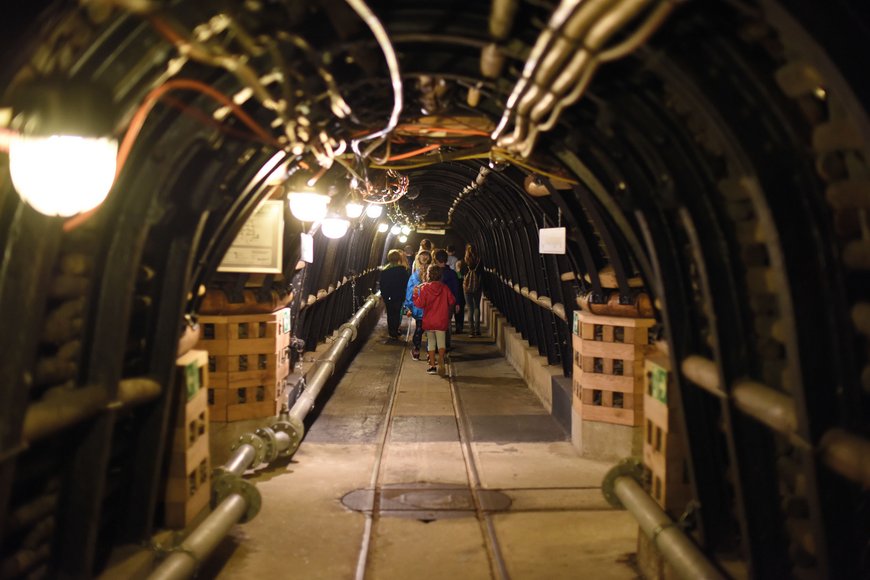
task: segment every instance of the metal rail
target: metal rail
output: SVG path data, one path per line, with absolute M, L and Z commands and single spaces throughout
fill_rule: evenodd
M 714 579 L 718 580 L 726 578 L 710 561 L 706 556 L 682 530 L 659 506 L 638 482 L 641 472 L 640 462 L 635 459 L 627 459 L 614 466 L 607 474 L 602 485 L 602 490 L 609 503 L 615 507 L 627 510 L 637 521 L 641 529 L 650 539 L 656 548 L 679 576 L 688 580 Z
M 249 467 L 272 462 L 280 455 L 292 455 L 298 448 L 304 433 L 303 419 L 311 409 L 322 388 L 334 371 L 338 359 L 349 343 L 356 339 L 359 325 L 379 302 L 380 296 L 375 294 L 370 296 L 349 321 L 341 326 L 337 337 L 328 350 L 316 361 L 305 391 L 287 415 L 281 415 L 273 425 L 242 435 L 235 445 L 233 454 L 222 467 L 216 469 L 213 479 L 213 494 L 220 499 L 211 513 L 160 565 L 150 576 L 150 580 L 176 580 L 191 577 L 201 562 L 206 559 L 236 523 L 243 523 L 255 517 L 260 507 L 260 496 L 254 485 L 240 477 Z

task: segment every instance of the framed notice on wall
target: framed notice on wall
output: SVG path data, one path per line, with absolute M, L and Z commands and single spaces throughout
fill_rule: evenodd
M 259 207 L 242 228 L 227 252 L 218 268 L 218 272 L 255 273 L 282 273 L 283 238 L 284 224 L 283 218 L 284 204 L 283 200 L 267 200 Z

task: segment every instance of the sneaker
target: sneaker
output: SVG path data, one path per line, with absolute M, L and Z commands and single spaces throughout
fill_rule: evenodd
M 413 349 L 412 352 L 412 359 L 418 361 L 420 360 L 420 351 L 417 349 Z
M 426 370 L 427 374 L 433 375 L 437 373 L 439 371 L 438 370 L 435 366 L 431 366 Z

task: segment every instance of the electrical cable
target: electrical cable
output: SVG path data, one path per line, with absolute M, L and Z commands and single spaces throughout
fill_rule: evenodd
M 119 177 L 125 165 L 134 143 L 142 128 L 148 115 L 155 105 L 163 95 L 171 90 L 194 90 L 210 97 L 231 109 L 240 120 L 253 131 L 255 135 L 265 143 L 280 149 L 281 145 L 260 125 L 255 121 L 228 97 L 207 84 L 191 79 L 174 79 L 152 89 L 146 96 L 133 115 L 118 151 L 115 179 Z M 71 217 L 64 222 L 63 229 L 66 232 L 72 231 L 89 219 L 98 208 Z

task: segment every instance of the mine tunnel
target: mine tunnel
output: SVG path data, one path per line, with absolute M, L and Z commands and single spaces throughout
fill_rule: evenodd
M 637 578 L 870 578 L 868 398 L 870 227 L 867 12 L 859 0 L 494 0 L 490 2 L 343 0 L 45 0 L 6 3 L 0 26 L 0 378 L 0 578 Z

